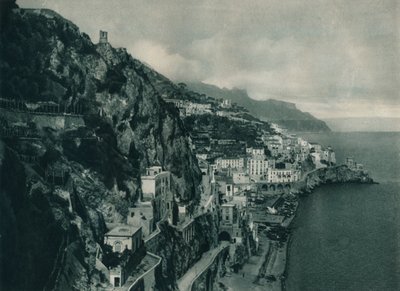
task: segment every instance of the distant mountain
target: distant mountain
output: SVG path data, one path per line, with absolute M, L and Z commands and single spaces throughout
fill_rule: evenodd
M 354 131 L 375 132 L 380 131 L 380 132 L 384 131 L 389 132 L 396 132 L 400 131 L 400 118 L 391 118 L 369 117 L 363 117 L 359 118 L 343 118 L 325 119 L 326 122 L 333 131 L 343 131 L 347 132 Z
M 236 88 L 232 89 L 220 88 L 216 86 L 203 83 L 187 83 L 188 89 L 217 98 L 229 99 L 246 108 L 250 113 L 259 118 L 266 121 L 270 121 L 278 124 L 292 131 L 326 132 L 331 130 L 326 124 L 326 123 L 316 118 L 309 113 L 300 111 L 294 103 L 287 102 L 271 99 L 261 101 L 252 99 L 247 94 L 246 90 Z

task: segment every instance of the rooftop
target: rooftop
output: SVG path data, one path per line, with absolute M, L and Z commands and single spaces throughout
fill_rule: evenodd
M 165 171 L 160 167 L 150 167 L 152 168 L 148 168 L 146 172 L 146 175 L 141 176 L 141 179 L 144 180 L 148 180 L 153 179 L 159 175 L 162 174 L 169 173 L 169 171 Z
M 122 225 L 114 228 L 105 234 L 105 236 L 124 236 L 122 237 L 130 236 L 134 235 L 141 227 L 136 227 L 128 225 Z

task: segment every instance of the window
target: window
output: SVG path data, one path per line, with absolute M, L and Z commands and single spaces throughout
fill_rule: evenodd
M 114 277 L 114 286 L 116 287 L 120 287 L 120 277 Z
M 122 248 L 121 250 L 121 242 L 120 241 L 116 241 L 114 244 L 114 248 L 115 252 L 121 252 Z

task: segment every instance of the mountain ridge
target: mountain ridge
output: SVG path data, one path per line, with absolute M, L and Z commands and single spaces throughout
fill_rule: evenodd
M 300 111 L 294 103 L 274 99 L 262 100 L 255 100 L 249 97 L 246 90 L 237 88 L 229 89 L 224 88 L 222 89 L 214 85 L 195 82 L 186 82 L 189 89 L 200 93 L 209 95 L 216 98 L 229 99 L 237 104 L 246 108 L 249 112 L 262 120 L 276 123 L 292 131 L 304 131 L 329 132 L 330 129 L 325 122 L 316 118 L 309 113 Z

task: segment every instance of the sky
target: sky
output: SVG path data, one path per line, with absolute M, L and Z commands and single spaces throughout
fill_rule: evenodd
M 174 81 L 197 81 L 228 88 L 246 88 L 250 97 L 259 100 L 272 98 L 296 103 L 301 110 L 309 112 L 319 118 L 360 117 L 400 117 L 400 0 L 262 0 L 216 0 L 212 1 L 172 0 L 16 0 L 20 7 L 53 9 L 79 26 L 81 31 L 88 34 L 94 42 L 98 42 L 99 29 L 108 31 L 110 43 L 116 47 L 125 47 L 134 56 Z

